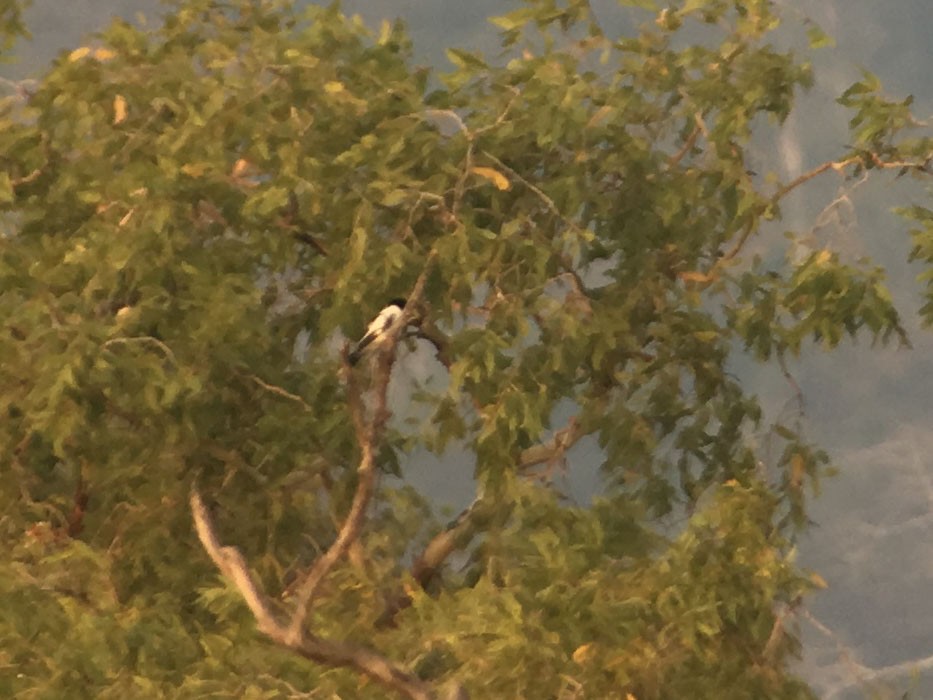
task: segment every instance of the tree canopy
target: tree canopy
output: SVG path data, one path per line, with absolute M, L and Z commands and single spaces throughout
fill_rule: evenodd
M 888 99 L 870 74 L 839 98 L 851 111 L 852 142 L 832 160 L 786 183 L 755 161 L 753 144 L 774 138 L 813 74 L 807 60 L 773 38 L 782 18 L 770 0 L 683 0 L 664 7 L 642 0 L 638 26 L 612 31 L 584 0 L 529 0 L 521 9 L 493 19 L 503 51 L 493 58 L 451 47 L 448 74 L 416 66 L 403 25 L 387 22 L 374 32 L 336 7 L 296 6 L 283 0 L 175 0 L 151 29 L 116 20 L 90 42 L 60 56 L 36 83 L 9 92 L 0 111 L 0 500 L 5 555 L 0 563 L 0 695 L 22 698 L 271 697 L 426 698 L 469 693 L 473 698 L 815 698 L 790 667 L 799 649 L 793 613 L 823 581 L 795 564 L 793 542 L 829 460 L 794 421 L 772 423 L 732 369 L 738 357 L 776 365 L 811 348 L 829 352 L 850 337 L 908 340 L 878 267 L 828 246 L 804 251 L 780 226 L 784 198 L 817 178 L 905 173 L 926 179 L 933 147 L 905 101 Z M 404 478 L 412 453 L 470 454 L 474 465 L 476 500 L 448 525 Z M 387 300 L 405 296 L 408 325 L 370 362 L 350 369 L 345 346 Z M 563 498 L 560 475 L 574 473 L 584 443 L 598 451 L 604 488 L 590 504 Z M 933 210 L 913 205 L 915 259 L 933 263 Z M 421 386 L 399 379 L 398 366 L 418 361 L 436 380 Z M 15 4 L 0 5 L 10 37 L 24 31 Z M 933 274 L 927 274 L 925 317 L 933 319 Z

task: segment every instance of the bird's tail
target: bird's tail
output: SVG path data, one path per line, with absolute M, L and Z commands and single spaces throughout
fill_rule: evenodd
M 375 340 L 376 336 L 372 333 L 368 333 L 358 342 L 352 351 L 348 354 L 348 360 L 351 366 L 354 366 L 359 360 L 368 346 Z

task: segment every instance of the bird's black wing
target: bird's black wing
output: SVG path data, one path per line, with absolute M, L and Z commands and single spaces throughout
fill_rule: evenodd
M 356 345 L 352 352 L 348 356 L 348 360 L 351 366 L 357 363 L 366 347 L 370 345 L 376 338 L 378 334 L 370 332 L 366 334 Z
M 378 316 L 370 323 L 366 333 L 347 358 L 352 366 L 359 360 L 366 347 L 383 336 L 390 331 L 394 323 L 398 320 L 402 313 L 400 304 L 394 304 L 382 310 Z

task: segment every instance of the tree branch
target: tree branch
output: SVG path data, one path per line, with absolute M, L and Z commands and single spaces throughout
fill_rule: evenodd
M 208 510 L 196 489 L 192 489 L 189 500 L 196 531 L 201 544 L 221 573 L 234 584 L 248 606 L 257 622 L 258 628 L 264 633 L 271 636 L 280 633 L 282 629 L 266 597 L 252 577 L 241 554 L 236 548 L 221 545 L 216 535 Z
M 438 361 L 449 371 L 452 365 L 448 350 L 449 350 L 449 340 L 445 334 L 433 323 L 429 321 L 424 321 L 421 325 L 416 335 L 418 337 L 426 340 L 434 346 Z
M 288 391 L 280 386 L 269 384 L 254 374 L 245 375 L 259 386 L 269 392 L 291 401 L 295 402 L 301 405 L 304 411 L 308 412 L 312 411 L 310 405 L 301 397 Z
M 361 532 L 366 510 L 375 488 L 374 448 L 372 440 L 364 440 L 361 445 L 362 455 L 357 469 L 358 483 L 347 517 L 335 540 L 323 555 L 316 560 L 304 579 L 297 588 L 295 599 L 295 607 L 289 624 L 286 640 L 290 646 L 302 640 L 302 630 L 310 603 L 319 585 L 339 559 L 343 557 Z
M 287 639 L 290 645 L 298 643 L 303 637 L 303 627 L 310 603 L 320 583 L 338 561 L 345 556 L 362 531 L 366 511 L 375 489 L 376 475 L 375 460 L 388 417 L 387 402 L 387 391 L 395 356 L 395 349 L 401 334 L 420 302 L 427 276 L 436 258 L 436 251 L 431 251 L 403 310 L 402 320 L 388 337 L 375 365 L 374 406 L 370 420 L 366 422 L 362 403 L 353 376 L 345 362 L 344 370 L 348 383 L 348 398 L 361 455 L 357 470 L 358 482 L 348 514 L 335 540 L 323 555 L 317 559 L 302 581 L 296 586 L 295 607 L 288 626 Z
M 370 421 L 366 420 L 363 402 L 353 376 L 345 362 L 344 369 L 348 384 L 348 399 L 361 455 L 357 469 L 358 483 L 348 514 L 333 543 L 316 561 L 297 585 L 294 606 L 286 621 L 279 620 L 267 597 L 253 578 L 242 555 L 236 548 L 221 545 L 216 535 L 207 509 L 197 491 L 192 489 L 190 501 L 196 531 L 204 549 L 224 576 L 232 581 L 250 609 L 260 630 L 275 642 L 309 659 L 331 666 L 352 668 L 413 700 L 436 700 L 430 686 L 376 652 L 359 646 L 324 639 L 305 631 L 304 626 L 311 601 L 324 578 L 358 540 L 376 483 L 375 459 L 388 417 L 387 392 L 396 346 L 407 323 L 403 322 L 390 335 L 376 365 L 374 386 L 375 404 Z M 410 322 L 419 306 L 428 274 L 436 258 L 436 251 L 431 251 L 411 293 L 402 320 Z M 298 398 L 257 378 L 253 378 L 260 386 L 291 399 Z M 450 693 L 462 698 L 466 695 L 461 686 L 453 685 Z
M 536 195 L 554 215 L 558 217 L 562 222 L 572 230 L 579 233 L 582 233 L 582 228 L 563 214 L 552 199 L 542 190 L 488 151 L 482 150 L 482 155 L 491 160 L 511 177 L 519 182 Z
M 702 122 L 702 116 L 698 113 L 693 116 L 696 125 L 680 149 L 668 159 L 668 170 L 673 170 L 694 146 L 700 134 L 705 132 L 705 127 Z
M 411 566 L 410 573 L 422 589 L 428 586 L 448 557 L 456 551 L 462 550 L 473 538 L 481 522 L 489 513 L 487 499 L 480 495 L 447 527 L 432 537 Z M 577 418 L 573 417 L 564 428 L 556 432 L 550 441 L 524 449 L 516 462 L 517 471 L 524 472 L 533 467 L 559 458 L 585 434 Z M 389 598 L 379 624 L 388 626 L 398 613 L 411 605 L 411 595 L 400 589 Z
M 274 642 L 290 649 L 310 660 L 333 667 L 348 667 L 360 672 L 411 700 L 435 700 L 435 695 L 428 685 L 378 653 L 360 646 L 325 639 L 309 634 L 298 640 L 280 623 L 267 598 L 252 576 L 241 553 L 234 547 L 222 546 L 218 539 L 208 510 L 196 489 L 192 489 L 190 503 L 196 531 L 203 547 L 223 575 L 234 584 L 253 614 L 259 629 Z
M 853 156 L 842 160 L 825 162 L 791 180 L 790 182 L 778 188 L 770 198 L 770 204 L 775 205 L 793 191 L 805 183 L 830 170 L 841 173 L 853 165 L 860 164 L 880 169 L 916 170 L 929 174 L 929 164 L 933 159 L 933 155 L 922 161 L 885 161 L 874 152 L 864 155 Z M 717 265 L 735 258 L 744 246 L 754 230 L 756 218 L 752 217 L 748 220 L 736 242 L 730 250 L 719 258 Z
M 560 458 L 584 435 L 584 431 L 576 417 L 572 417 L 568 422 L 567 426 L 556 432 L 550 441 L 526 448 L 520 455 L 517 465 L 518 471 L 526 471 L 535 466 Z
M 435 700 L 436 696 L 430 686 L 377 653 L 359 646 L 319 638 L 312 635 L 306 635 L 304 641 L 294 649 L 305 658 L 332 667 L 347 667 L 360 671 L 372 679 L 412 700 Z
M 173 365 L 178 365 L 177 361 L 173 352 L 163 341 L 151 336 L 134 336 L 130 337 L 118 337 L 108 340 L 102 344 L 101 349 L 108 349 L 115 345 L 147 344 L 152 345 L 159 349 L 166 358 L 170 360 Z

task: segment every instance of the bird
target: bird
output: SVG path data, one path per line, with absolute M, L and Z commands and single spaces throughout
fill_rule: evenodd
M 351 366 L 356 365 L 364 354 L 376 350 L 390 334 L 402 316 L 406 303 L 405 299 L 395 298 L 390 301 L 375 317 L 369 324 L 365 333 L 348 355 L 348 360 Z

